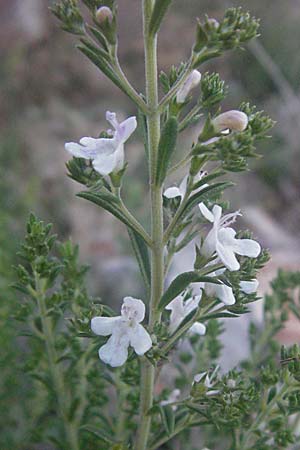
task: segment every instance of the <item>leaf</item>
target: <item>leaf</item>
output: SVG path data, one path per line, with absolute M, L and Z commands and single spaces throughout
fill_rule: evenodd
M 206 200 L 208 200 L 213 196 L 219 195 L 225 189 L 234 185 L 232 182 L 220 182 L 208 186 L 202 189 L 198 192 L 191 196 L 186 205 L 182 213 L 182 215 L 186 215 L 193 207 Z
M 170 6 L 172 0 L 156 0 L 153 10 L 152 15 L 150 20 L 149 31 L 150 34 L 156 34 L 158 31 L 169 6 Z
M 116 440 L 112 439 L 111 435 L 109 434 L 104 430 L 97 427 L 93 425 L 85 425 L 81 427 L 81 429 L 91 433 L 96 436 L 103 441 L 109 444 L 116 444 L 117 442 Z
M 128 232 L 134 252 L 141 272 L 143 278 L 147 289 L 150 290 L 151 278 L 151 269 L 148 250 L 147 246 L 142 238 L 132 229 L 128 228 Z
M 96 28 L 92 26 L 88 26 L 89 29 L 94 36 L 97 40 L 103 47 L 107 52 L 108 50 L 106 39 L 104 35 Z
M 167 172 L 169 163 L 172 155 L 175 149 L 177 139 L 178 131 L 178 123 L 176 117 L 170 117 L 165 124 L 162 131 L 160 139 L 158 148 L 158 152 L 156 172 L 156 178 L 155 180 L 157 185 L 161 185 L 166 177 Z
M 79 44 L 77 47 L 84 55 L 88 57 L 88 59 L 96 65 L 110 80 L 124 92 L 123 86 L 119 78 L 115 73 L 113 69 L 109 63 L 102 57 L 89 48 L 84 44 Z
M 96 46 L 87 39 L 85 38 L 81 38 L 81 43 L 87 48 L 94 53 L 101 59 L 103 59 L 109 63 L 111 62 L 111 58 L 109 53 L 106 51 Z
M 161 406 L 159 407 L 159 411 L 161 416 L 162 422 L 166 431 L 169 437 L 174 431 L 175 423 L 175 417 L 174 412 L 171 405 L 166 405 L 165 406 Z
M 206 316 L 201 317 L 201 320 L 215 319 L 222 318 L 234 318 L 239 317 L 238 315 L 227 312 L 225 312 L 221 313 L 209 314 L 210 315 Z
M 159 309 L 162 310 L 176 297 L 185 289 L 192 283 L 199 282 L 207 282 L 216 284 L 220 284 L 220 282 L 217 278 L 213 277 L 204 276 L 194 271 L 185 272 L 177 276 L 172 282 L 161 298 L 159 305 Z
M 86 199 L 110 212 L 112 214 L 127 226 L 136 232 L 140 237 L 140 238 L 144 240 L 143 236 L 139 232 L 136 226 L 123 212 L 120 208 L 120 202 L 117 197 L 112 194 L 108 192 L 101 192 L 83 191 L 77 194 L 78 197 Z

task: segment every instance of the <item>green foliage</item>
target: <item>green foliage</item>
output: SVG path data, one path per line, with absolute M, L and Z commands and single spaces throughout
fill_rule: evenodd
M 39 423 L 38 429 L 35 424 L 28 432 L 31 442 L 54 442 L 60 448 L 74 448 L 74 439 L 81 442 L 82 447 L 97 448 L 104 448 L 84 432 L 79 436 L 81 424 L 97 426 L 100 434 L 102 427 L 107 429 L 107 422 L 101 410 L 108 400 L 104 390 L 108 386 L 96 356 L 94 343 L 83 339 L 78 332 L 85 325 L 79 320 L 82 315 L 85 322 L 96 313 L 101 314 L 105 311 L 101 305 L 94 303 L 87 294 L 84 282 L 87 270 L 87 266 L 80 266 L 78 262 L 78 247 L 72 245 L 70 241 L 63 244 L 58 243 L 55 236 L 50 234 L 52 225 L 46 225 L 31 215 L 28 221 L 26 237 L 20 255 L 24 263 L 16 268 L 18 279 L 17 288 L 26 293 L 14 317 L 23 324 L 23 332 L 27 337 L 30 350 L 26 356 L 25 369 L 32 380 L 35 397 L 41 402 L 38 409 L 34 412 L 34 424 Z M 41 397 L 43 391 L 48 393 Z M 95 419 L 95 411 L 99 413 Z
M 166 13 L 168 8 L 173 0 L 156 0 L 154 5 L 150 22 L 149 27 L 149 33 L 153 34 L 157 33 L 161 25 L 163 19 Z
M 162 131 L 158 148 L 157 164 L 156 175 L 156 182 L 158 185 L 162 185 L 166 177 L 167 172 L 170 160 L 175 150 L 176 143 L 177 139 L 178 129 L 178 123 L 176 117 L 170 117 L 166 122 Z
M 165 292 L 160 301 L 159 306 L 161 310 L 165 308 L 172 300 L 180 294 L 192 283 L 196 283 L 207 282 L 219 284 L 218 278 L 212 277 L 208 277 L 196 272 L 190 271 L 192 272 L 188 272 L 182 273 L 175 278 Z
M 227 94 L 228 89 L 225 85 L 225 81 L 221 80 L 219 74 L 215 73 L 211 73 L 206 72 L 202 77 L 201 82 L 201 93 L 200 102 L 203 108 L 210 108 L 223 101 Z
M 77 35 L 84 35 L 84 21 L 82 16 L 78 7 L 78 0 L 62 0 L 58 3 L 55 3 L 51 8 L 53 13 L 62 23 L 62 29 L 70 33 Z
M 300 273 L 280 273 L 272 285 L 273 292 L 265 297 L 263 326 L 252 323 L 249 329 L 250 355 L 234 369 L 224 374 L 216 364 L 222 353 L 223 318 L 234 319 L 248 312 L 250 304 L 258 300 L 256 292 L 244 293 L 241 287 L 241 281 L 253 281 L 269 257 L 264 249 L 257 257 L 238 256 L 239 270 L 228 270 L 220 254 L 220 234 L 236 219 L 235 213 L 217 219 L 213 205 L 229 206 L 222 202 L 222 192 L 233 184 L 229 181 L 214 181 L 227 173 L 246 170 L 248 158 L 256 156 L 255 144 L 266 136 L 274 122 L 244 102 L 240 108 L 249 118 L 245 131 L 222 133 L 215 127 L 216 106 L 225 98 L 226 89 L 218 74 L 203 74 L 199 97 L 185 114 L 193 98 L 188 91 L 183 103 L 177 102 L 177 94 L 195 68 L 205 61 L 237 47 L 257 36 L 259 22 L 239 8 L 228 9 L 221 23 L 207 17 L 198 23 L 196 40 L 190 60 L 159 76 L 165 96 L 157 102 L 155 37 L 171 1 L 155 1 L 152 11 L 144 11 L 147 96 L 139 95 L 124 74 L 117 57 L 116 24 L 117 9 L 114 1 L 83 0 L 91 13 L 92 24 L 85 25 L 76 0 L 63 0 L 51 8 L 65 30 L 79 36 L 78 49 L 137 105 L 149 166 L 152 236 L 128 210 L 121 196 L 122 182 L 127 166 L 105 178 L 95 171 L 90 161 L 75 158 L 67 164 L 70 177 L 87 188 L 77 195 L 108 211 L 127 227 L 134 251 L 150 297 L 148 329 L 153 346 L 139 357 L 130 347 L 126 363 L 121 368 L 112 368 L 99 362 L 97 349 L 106 342 L 107 330 L 103 337 L 94 338 L 89 322 L 94 316 L 115 317 L 115 311 L 89 296 L 85 283 L 87 268 L 78 263 L 78 248 L 69 242 L 61 245 L 51 233 L 51 225 L 45 225 L 32 214 L 28 220 L 26 237 L 20 253 L 22 260 L 16 268 L 16 288 L 21 296 L 14 318 L 20 322 L 27 347 L 22 363 L 29 381 L 34 405 L 26 444 L 28 448 L 38 445 L 42 447 L 50 443 L 59 449 L 122 450 L 156 450 L 165 444 L 171 449 L 173 438 L 183 438 L 188 446 L 191 428 L 201 426 L 205 442 L 233 450 L 282 449 L 300 443 L 296 430 L 299 420 L 300 392 L 300 350 L 298 345 L 280 350 L 276 337 L 291 314 L 299 321 L 299 300 L 295 294 L 300 286 Z M 187 155 L 170 170 L 168 165 L 174 153 L 178 133 L 198 121 L 207 112 L 200 136 Z M 174 255 L 198 237 L 193 270 L 178 274 L 168 286 L 163 285 Z M 128 336 L 123 330 L 124 312 L 122 308 L 120 328 L 111 338 L 117 339 L 116 352 L 128 338 L 128 345 L 141 338 L 143 332 L 134 317 L 130 317 Z M 186 177 L 174 194 L 161 199 L 161 187 L 175 170 L 188 164 Z M 214 247 L 208 256 L 203 247 L 205 221 L 197 206 L 203 201 L 214 213 L 206 214 Z M 166 363 L 172 363 L 175 375 L 168 379 L 168 390 L 154 391 L 154 381 Z M 179 321 L 173 329 L 172 315 L 164 308 L 179 296 L 181 311 Z M 108 6 L 112 12 L 111 20 L 100 21 L 96 8 Z M 229 306 L 218 288 L 232 292 L 234 299 Z M 208 327 L 205 337 L 196 334 L 197 321 Z M 172 399 L 172 387 L 181 389 L 179 401 Z M 237 233 L 237 239 L 252 239 L 250 232 Z M 142 445 L 136 444 L 136 435 L 141 436 Z M 159 127 L 163 130 L 157 145 Z M 209 162 L 209 174 L 203 167 Z M 106 133 L 99 136 L 111 139 Z
M 128 232 L 137 261 L 147 290 L 151 289 L 150 288 L 151 282 L 151 271 L 149 255 L 148 249 L 144 241 L 136 232 L 129 228 L 128 227 Z
M 213 19 L 211 19 L 206 16 L 204 22 L 198 21 L 197 29 L 196 42 L 193 50 L 195 55 L 195 60 L 193 66 L 195 68 L 208 59 L 221 55 L 224 51 L 238 47 L 242 44 L 254 38 L 258 35 L 259 21 L 253 17 L 251 17 L 249 13 L 244 13 L 241 8 L 229 8 L 226 12 L 223 19 L 220 23 Z

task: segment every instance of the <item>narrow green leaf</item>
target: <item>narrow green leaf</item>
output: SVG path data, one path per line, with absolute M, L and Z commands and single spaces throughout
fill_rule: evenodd
M 276 396 L 277 390 L 276 386 L 273 386 L 269 391 L 267 400 L 267 404 L 269 404 L 273 399 Z
M 86 199 L 108 211 L 117 218 L 123 223 L 127 226 L 133 230 L 139 235 L 141 239 L 144 239 L 142 235 L 140 234 L 138 229 L 135 226 L 122 211 L 119 206 L 119 200 L 113 195 L 109 193 L 103 193 L 87 191 L 84 191 L 77 194 L 78 197 Z
M 213 196 L 216 196 L 222 193 L 226 188 L 231 187 L 235 184 L 228 182 L 220 182 L 208 186 L 202 189 L 198 192 L 191 196 L 187 204 L 182 213 L 183 217 L 184 216 L 188 213 L 197 205 L 201 202 L 208 200 Z
M 85 45 L 80 43 L 77 47 L 82 53 L 90 59 L 90 61 L 94 63 L 110 80 L 124 92 L 123 86 L 120 80 L 109 63 L 102 57 L 101 57 Z
M 162 131 L 159 143 L 158 150 L 158 154 L 156 172 L 156 184 L 161 186 L 166 176 L 167 172 L 169 163 L 172 155 L 175 149 L 177 139 L 178 131 L 178 123 L 176 117 L 170 117 L 165 124 Z
M 152 14 L 149 27 L 149 33 L 152 34 L 156 34 L 158 31 L 169 6 L 170 6 L 172 0 L 156 0 L 155 3 Z
M 171 405 L 166 405 L 164 406 L 160 406 L 159 408 L 162 421 L 163 424 L 166 431 L 169 437 L 174 431 L 175 423 L 175 417 L 174 412 Z
M 94 36 L 101 45 L 103 46 L 104 50 L 108 51 L 108 47 L 107 44 L 106 39 L 102 32 L 101 32 L 96 28 L 92 26 L 88 26 L 89 29 Z
M 128 228 L 128 232 L 134 252 L 141 272 L 143 278 L 148 291 L 150 289 L 151 277 L 151 270 L 149 257 L 148 248 L 143 239 L 132 229 Z
M 81 43 L 96 55 L 100 58 L 103 59 L 109 63 L 110 63 L 111 59 L 109 53 L 102 49 L 96 46 L 86 38 L 81 38 Z
M 114 444 L 118 442 L 112 438 L 110 434 L 109 434 L 104 430 L 97 427 L 93 425 L 86 425 L 82 427 L 81 428 L 81 429 L 91 433 L 103 441 L 109 444 Z
M 159 309 L 163 310 L 173 299 L 183 292 L 183 290 L 187 288 L 191 283 L 200 282 L 207 282 L 216 284 L 220 284 L 220 282 L 217 278 L 205 276 L 201 275 L 193 271 L 189 271 L 191 272 L 186 272 L 179 275 L 174 279 L 168 288 L 163 295 L 160 301 L 159 305 Z
M 239 316 L 235 314 L 229 313 L 223 312 L 225 313 L 220 313 L 210 314 L 206 316 L 201 317 L 201 320 L 215 319 L 222 318 L 234 318 L 239 317 Z

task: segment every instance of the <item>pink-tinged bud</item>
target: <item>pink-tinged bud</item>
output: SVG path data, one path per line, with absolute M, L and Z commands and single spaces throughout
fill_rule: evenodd
M 217 116 L 217 117 L 213 119 L 212 123 L 214 128 L 217 132 L 221 132 L 226 130 L 239 131 L 239 132 L 243 131 L 247 128 L 248 122 L 248 116 L 244 112 L 236 110 L 231 110 Z
M 96 13 L 96 18 L 97 22 L 101 25 L 106 23 L 106 21 L 111 24 L 113 20 L 113 14 L 110 8 L 106 6 L 103 6 L 98 9 Z
M 179 90 L 176 97 L 176 100 L 178 104 L 184 103 L 190 92 L 193 89 L 200 83 L 201 79 L 201 74 L 198 70 L 193 70 L 186 80 L 183 85 Z
M 212 18 L 208 18 L 207 20 L 207 24 L 208 24 L 210 28 L 218 29 L 220 25 L 220 24 L 216 19 Z

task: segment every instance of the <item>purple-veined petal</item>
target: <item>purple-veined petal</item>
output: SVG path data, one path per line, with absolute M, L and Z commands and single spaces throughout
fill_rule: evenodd
M 119 141 L 124 143 L 128 140 L 131 135 L 135 130 L 137 126 L 137 121 L 135 116 L 133 116 L 128 118 L 120 124 L 119 125 L 117 130 L 117 134 L 116 136 Z
M 138 323 L 143 321 L 143 320 L 145 316 L 145 305 L 142 300 L 138 299 L 128 296 L 123 299 L 123 303 L 122 305 L 121 312 L 122 316 L 126 318 L 128 320 L 133 320 Z
M 116 118 L 116 113 L 108 111 L 106 113 L 106 120 L 112 125 L 115 130 L 117 130 L 119 126 L 119 124 Z

